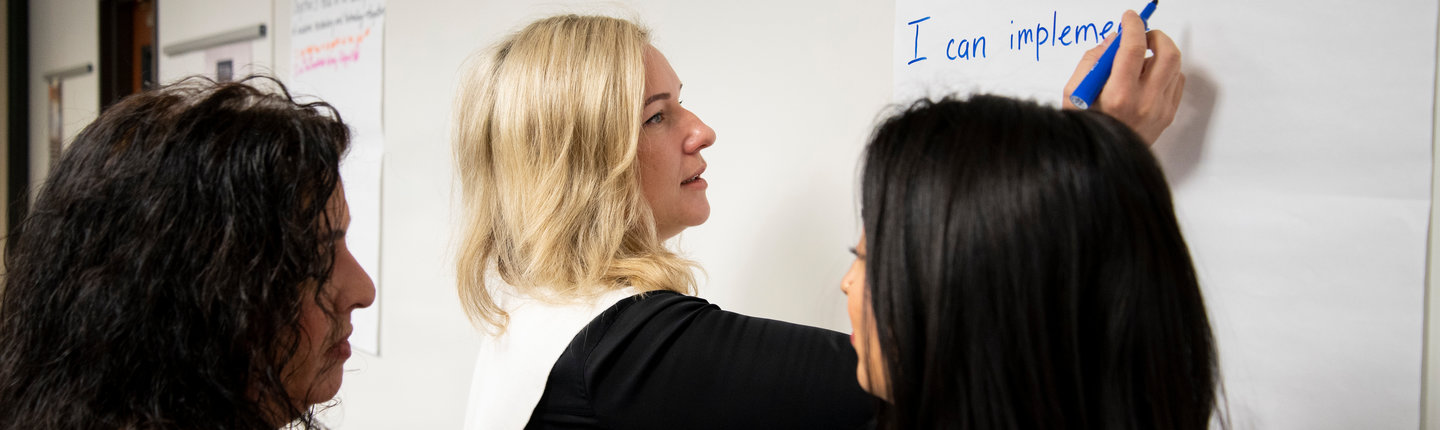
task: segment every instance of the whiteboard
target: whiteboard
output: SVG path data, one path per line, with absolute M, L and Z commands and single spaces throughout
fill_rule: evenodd
M 1212 2 L 1161 2 L 1149 25 L 1165 31 L 1182 48 L 1188 85 L 1177 121 L 1154 147 L 1174 190 L 1177 212 L 1200 275 L 1218 343 L 1231 423 L 1240 429 L 1410 429 L 1419 428 L 1427 237 L 1430 197 L 1432 110 L 1435 78 L 1436 2 L 1398 1 L 1385 3 L 1217 0 Z M 896 101 L 952 93 L 990 92 L 1059 103 L 1061 89 L 1083 52 L 1097 43 L 1092 35 L 1117 25 L 1122 10 L 1143 8 L 1143 1 L 1088 0 L 1037 4 L 1016 2 L 899 0 L 894 21 L 894 88 Z

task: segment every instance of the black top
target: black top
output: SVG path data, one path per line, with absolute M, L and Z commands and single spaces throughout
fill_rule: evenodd
M 704 300 L 671 292 L 653 292 L 625 298 L 602 313 L 578 333 L 554 365 L 542 396 L 526 429 L 859 429 L 871 420 L 876 399 L 863 391 L 855 380 L 857 358 L 844 333 L 748 316 L 722 310 Z

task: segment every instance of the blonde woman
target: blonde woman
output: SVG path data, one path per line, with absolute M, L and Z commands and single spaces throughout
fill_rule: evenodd
M 726 312 L 694 296 L 693 263 L 665 248 L 664 241 L 709 218 L 702 150 L 715 143 L 715 132 L 680 104 L 680 80 L 663 55 L 649 44 L 648 31 L 628 21 L 608 17 L 567 15 L 539 20 L 505 39 L 475 67 L 460 93 L 456 109 L 455 147 L 468 225 L 461 244 L 457 268 L 460 296 L 469 316 L 489 332 L 477 359 L 467 420 L 469 429 L 572 428 L 740 429 L 745 428 L 859 428 L 871 420 L 876 400 L 863 392 L 854 377 L 857 361 L 846 334 Z M 1149 120 L 1164 110 L 1147 110 Z
M 603 17 L 559 16 L 535 22 L 504 41 L 468 81 L 457 107 L 456 149 L 469 223 L 458 264 L 460 294 L 470 316 L 492 331 L 478 358 L 467 425 L 471 429 L 566 428 L 855 428 L 870 419 L 872 401 L 851 377 L 856 361 L 845 336 L 836 332 L 729 313 L 694 297 L 693 263 L 667 249 L 662 241 L 708 219 L 702 150 L 715 142 L 715 132 L 679 104 L 680 81 L 662 54 L 648 44 L 647 31 L 625 20 Z

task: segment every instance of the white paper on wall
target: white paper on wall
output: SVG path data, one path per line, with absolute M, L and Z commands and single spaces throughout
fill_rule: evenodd
M 1428 215 L 1430 206 L 1431 137 L 1437 3 L 1407 0 L 1377 8 L 1360 2 L 1327 2 L 1322 6 L 1295 0 L 1256 2 L 1217 0 L 1213 2 L 1161 2 L 1149 25 L 1172 36 L 1183 52 L 1186 92 L 1176 121 L 1154 148 L 1174 189 L 1177 212 L 1201 278 L 1219 347 L 1232 422 L 1237 429 L 1411 429 L 1419 427 Z M 1081 55 L 1107 33 L 1113 33 L 1123 10 L 1143 8 L 1144 1 L 1093 0 L 1041 2 L 1002 2 L 990 0 L 898 0 L 894 22 L 894 101 L 903 104 L 922 96 L 983 92 L 1030 98 L 1058 106 L 1062 90 Z M 1356 28 L 1384 29 L 1380 31 L 1341 31 Z
M 381 179 L 384 148 L 382 119 L 384 0 L 295 0 L 292 6 L 290 55 L 292 72 L 288 83 L 294 93 L 318 97 L 335 107 L 352 131 L 351 149 L 341 165 L 341 173 L 352 219 L 347 235 L 347 245 L 360 264 L 375 282 L 377 289 L 381 288 L 379 267 Z M 379 320 L 380 296 L 377 291 L 376 302 L 368 308 L 356 311 L 351 317 L 355 329 L 349 340 L 356 349 L 379 355 Z

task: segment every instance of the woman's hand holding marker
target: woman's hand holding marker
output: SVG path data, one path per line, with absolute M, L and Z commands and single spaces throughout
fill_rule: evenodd
M 1173 120 L 1183 93 L 1185 77 L 1181 71 L 1181 53 L 1173 41 L 1160 30 L 1149 30 L 1144 39 L 1137 37 L 1122 37 L 1118 51 L 1115 56 L 1113 69 L 1097 102 L 1091 107 L 1114 117 L 1128 125 L 1142 137 L 1147 144 L 1153 144 Z M 1069 97 L 1117 36 L 1113 34 L 1103 42 L 1085 53 L 1064 89 L 1062 106 L 1074 108 L 1069 101 Z M 1135 11 L 1127 11 L 1122 18 L 1122 28 L 1145 28 L 1145 23 Z M 1154 54 L 1147 58 L 1147 51 Z

